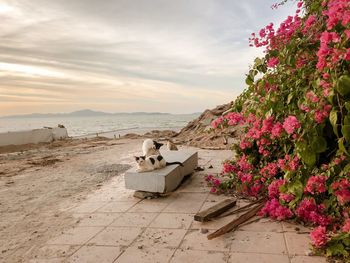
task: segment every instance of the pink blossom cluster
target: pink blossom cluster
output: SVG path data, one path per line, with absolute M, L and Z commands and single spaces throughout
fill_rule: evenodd
M 267 201 L 265 205 L 260 211 L 258 214 L 261 216 L 268 216 L 271 218 L 278 220 L 284 220 L 293 217 L 293 213 L 289 208 L 284 206 L 279 203 L 278 199 L 274 198 L 272 199 Z
M 327 243 L 329 239 L 327 235 L 326 227 L 322 226 L 318 226 L 320 227 L 316 227 L 310 234 L 310 238 L 311 236 L 312 243 L 316 248 L 320 248 L 324 247 Z
M 211 124 L 214 129 L 215 129 L 219 127 L 223 127 L 224 124 L 231 125 L 229 126 L 234 126 L 239 124 L 243 124 L 245 121 L 243 115 L 243 114 L 235 112 L 231 112 L 223 116 L 218 117 L 217 119 L 213 120 Z
M 284 155 L 286 156 L 282 159 L 278 159 L 278 161 L 277 162 L 280 169 L 286 171 L 295 171 L 299 168 L 300 164 L 300 160 L 298 156 L 296 155 L 293 157 L 292 157 L 289 155 Z
M 349 1 L 347 0 L 329 0 L 328 3 L 328 9 L 323 12 L 324 15 L 328 17 L 327 22 L 327 28 L 328 30 L 332 30 L 338 23 L 341 23 L 341 25 L 346 26 L 350 23 L 350 8 Z
M 332 219 L 331 217 L 324 214 L 325 207 L 323 204 L 317 205 L 315 199 L 313 198 L 304 198 L 300 203 L 295 212 L 298 217 L 306 223 L 312 223 L 310 224 L 316 225 L 327 226 L 332 223 Z
M 288 134 L 293 134 L 295 130 L 296 130 L 302 126 L 296 117 L 292 115 L 290 115 L 285 119 L 283 123 L 283 127 Z
M 314 118 L 316 122 L 320 124 L 321 123 L 330 116 L 329 115 L 329 114 L 332 108 L 332 106 L 330 105 L 325 105 L 320 109 L 315 110 Z
M 222 181 L 218 178 L 217 178 L 212 175 L 207 175 L 205 179 L 205 180 L 211 188 L 210 192 L 213 193 L 218 193 L 218 190 L 220 186 L 222 183 Z
M 313 194 L 318 194 L 323 193 L 327 191 L 326 185 L 327 177 L 325 176 L 320 175 L 316 176 L 312 176 L 310 177 L 304 190 L 306 192 Z
M 271 57 L 267 62 L 267 66 L 272 68 L 278 65 L 279 64 L 279 60 L 278 57 Z
M 350 200 L 350 182 L 348 179 L 344 178 L 339 181 L 332 184 L 332 188 L 336 196 L 339 203 L 342 204 L 348 203 Z
M 223 163 L 222 173 L 225 174 L 229 174 L 238 172 L 239 168 L 238 170 L 237 166 L 232 164 L 228 162 L 224 162 L 226 163 Z
M 350 220 L 348 217 L 344 222 L 344 223 L 341 229 L 343 232 L 350 232 Z
M 285 180 L 283 179 L 276 179 L 278 180 L 274 180 L 268 187 L 268 194 L 270 199 L 276 198 L 277 199 L 279 198 L 280 192 L 280 187 L 285 184 Z
M 267 179 L 272 178 L 276 176 L 279 170 L 277 163 L 271 162 L 272 163 L 268 163 L 267 165 L 260 169 L 259 173 L 263 176 L 262 180 L 265 181 Z

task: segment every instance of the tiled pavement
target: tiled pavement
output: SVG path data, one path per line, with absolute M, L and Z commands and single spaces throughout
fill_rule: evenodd
M 327 262 L 324 258 L 306 256 L 309 250 L 309 230 L 289 223 L 273 222 L 264 218 L 258 221 L 242 227 L 236 231 L 209 241 L 206 236 L 233 219 L 230 215 L 207 223 L 193 222 L 193 214 L 210 206 L 227 197 L 209 194 L 209 190 L 205 185 L 203 178 L 205 173 L 214 173 L 219 172 L 221 161 L 231 155 L 230 151 L 209 151 L 199 150 L 199 164 L 207 168 L 211 163 L 215 168 L 196 173 L 181 186 L 177 191 L 166 197 L 149 200 L 140 200 L 133 197 L 133 192 L 125 189 L 122 177 L 114 178 L 110 183 L 89 196 L 85 201 L 70 210 L 80 222 L 48 242 L 39 252 L 31 262 L 86 262 L 96 263 L 147 262 L 153 263 L 158 262 L 184 262 L 247 263 L 251 262 L 282 263 L 317 263 Z M 242 205 L 243 201 L 237 204 Z

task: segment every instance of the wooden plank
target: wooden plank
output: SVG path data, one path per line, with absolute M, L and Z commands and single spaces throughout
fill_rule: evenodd
M 209 221 L 210 219 L 215 217 L 223 213 L 236 205 L 237 199 L 227 199 L 223 201 L 222 201 L 207 209 L 198 213 L 194 216 L 194 220 L 196 221 L 203 222 Z
M 265 200 L 261 200 L 261 203 L 260 203 L 242 215 L 236 219 L 235 219 L 226 225 L 214 232 L 206 236 L 210 240 L 229 232 L 235 229 L 241 224 L 245 222 L 257 214 L 257 213 L 265 204 Z

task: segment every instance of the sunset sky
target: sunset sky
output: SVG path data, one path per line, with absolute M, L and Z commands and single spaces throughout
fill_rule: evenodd
M 177 113 L 185 113 L 198 112 L 233 100 L 245 87 L 244 80 L 249 64 L 263 52 L 247 46 L 250 33 L 255 32 L 270 22 L 280 23 L 287 15 L 292 14 L 295 7 L 293 3 L 288 4 L 277 10 L 271 10 L 270 6 L 277 1 L 247 0 L 243 1 L 227 0 L 114 0 L 107 1 L 91 0 L 0 0 L 0 115 L 31 113 L 67 112 L 89 108 L 90 109 L 111 112 L 155 111 Z

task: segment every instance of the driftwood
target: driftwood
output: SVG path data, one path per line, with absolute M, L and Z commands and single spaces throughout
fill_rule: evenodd
M 265 200 L 267 199 L 261 199 L 259 203 L 254 207 L 247 212 L 242 215 L 236 219 L 235 219 L 226 225 L 214 232 L 206 236 L 210 240 L 229 232 L 237 228 L 237 227 L 251 218 L 256 215 L 256 214 L 265 204 Z
M 258 200 L 257 200 L 248 204 L 248 205 L 243 206 L 230 212 L 222 214 L 223 215 L 218 216 L 218 218 L 227 217 L 227 216 L 243 212 L 247 210 L 249 208 L 261 202 L 262 200 L 260 199 Z
M 237 199 L 227 199 L 205 210 L 198 213 L 194 216 L 194 220 L 197 221 L 202 222 L 209 221 L 210 219 L 215 217 L 223 213 L 236 205 Z

